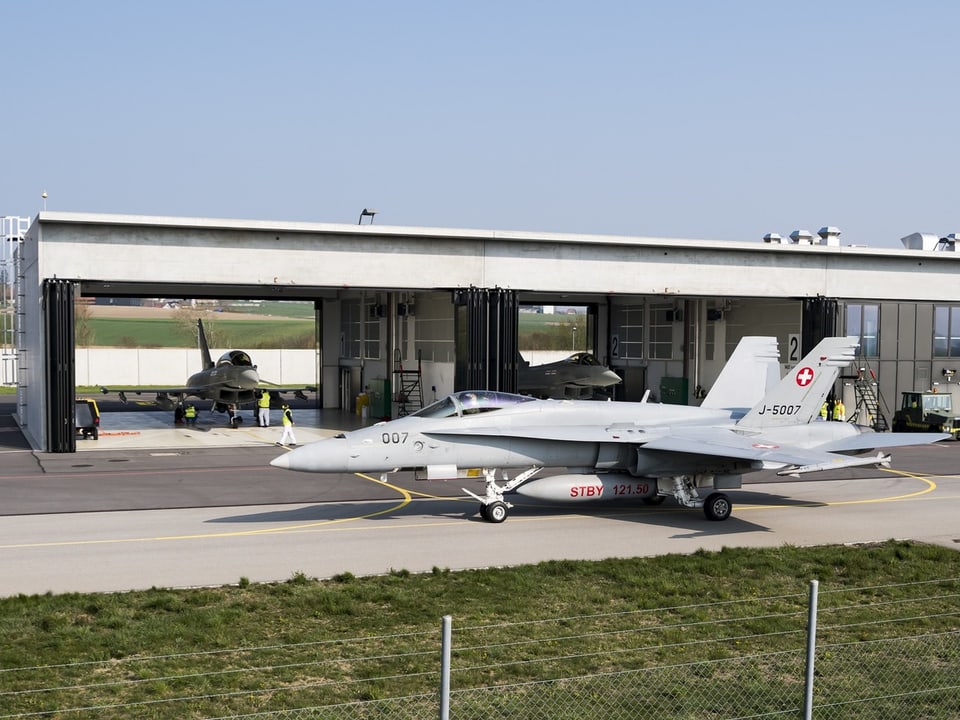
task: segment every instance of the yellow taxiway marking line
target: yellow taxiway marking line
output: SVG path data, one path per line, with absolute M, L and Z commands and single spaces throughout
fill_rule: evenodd
M 882 469 L 886 472 L 896 475 L 900 475 L 907 478 L 917 480 L 928 485 L 923 489 L 916 492 L 881 498 L 826 502 L 813 501 L 813 502 L 788 505 L 738 505 L 737 510 L 775 509 L 782 508 L 808 506 L 831 507 L 837 506 L 884 503 L 904 500 L 924 495 L 937 489 L 936 483 L 926 477 L 904 471 L 889 469 Z
M 397 504 L 374 512 L 321 521 L 254 530 L 162 536 L 45 542 L 0 545 L 0 549 L 17 549 L 79 546 L 227 538 L 289 533 L 307 530 L 348 530 L 332 527 L 359 520 L 368 519 L 398 511 L 411 503 L 414 495 L 427 499 L 474 502 L 471 498 L 438 496 L 408 490 L 361 473 L 355 473 L 358 477 L 392 489 L 401 495 L 402 499 Z M 936 489 L 937 485 L 929 478 L 899 470 L 886 471 L 925 483 L 928 487 L 916 492 L 882 498 L 829 502 L 814 502 L 789 505 L 739 505 L 737 510 L 782 509 L 809 506 L 833 506 L 893 502 L 925 495 Z M 581 511 L 554 518 L 512 518 L 511 523 L 551 520 L 570 520 L 585 515 L 597 515 Z M 439 527 L 458 524 L 463 520 L 458 520 L 408 524 L 403 527 Z M 354 527 L 349 530 L 367 529 Z
M 278 534 L 346 523 L 358 520 L 368 519 L 400 510 L 412 501 L 411 493 L 400 487 L 365 476 L 359 475 L 363 478 L 391 488 L 402 495 L 402 500 L 394 505 L 374 512 L 333 519 L 327 519 L 315 522 L 254 530 L 147 537 L 67 541 L 57 541 L 45 543 L 32 543 L 0 545 L 0 549 L 16 549 L 50 547 L 149 542 L 193 540 Z

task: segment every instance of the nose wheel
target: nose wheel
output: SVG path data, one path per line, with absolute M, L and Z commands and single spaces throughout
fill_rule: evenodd
M 480 504 L 480 512 L 481 516 L 485 521 L 497 524 L 505 521 L 509 513 L 507 503 L 500 501 L 496 501 L 491 504 Z
M 501 486 L 497 484 L 494 469 L 484 468 L 483 472 L 486 480 L 486 491 L 483 497 L 463 488 L 464 492 L 480 502 L 480 515 L 486 521 L 496 524 L 504 522 L 507 518 L 512 505 L 504 499 L 504 494 L 509 492 L 525 482 L 539 472 L 543 468 L 535 466 L 519 474 L 512 480 L 508 480 L 504 476 L 505 484 Z

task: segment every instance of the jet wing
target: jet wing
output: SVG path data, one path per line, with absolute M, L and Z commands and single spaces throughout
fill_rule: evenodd
M 286 387 L 263 381 L 260 381 L 256 387 L 257 390 L 268 391 L 272 393 L 293 393 L 298 399 L 303 400 L 307 399 L 305 392 L 317 392 L 316 386 L 308 386 Z
M 769 466 L 786 468 L 779 471 L 777 475 L 799 475 L 812 472 L 870 465 L 888 465 L 890 456 L 881 454 L 871 457 L 858 457 L 850 455 L 839 455 L 826 447 L 807 448 L 765 440 L 762 435 L 746 436 L 723 428 L 703 427 L 699 428 L 687 428 L 681 431 L 653 437 L 642 443 L 644 450 L 653 450 L 761 462 Z M 846 450 L 865 449 L 886 446 L 875 441 L 860 447 L 850 447 Z M 936 433 L 936 439 L 941 440 L 947 436 Z M 897 442 L 890 445 L 906 445 L 910 442 Z M 914 443 L 923 441 L 913 439 Z
M 114 392 L 118 393 L 153 394 L 159 395 L 163 394 L 168 395 L 189 395 L 206 390 L 215 386 L 174 387 L 162 388 L 146 387 L 110 387 L 100 386 L 101 393 L 106 394 Z
M 272 392 L 303 392 L 308 391 L 315 392 L 318 388 L 314 386 L 300 386 L 292 387 L 282 386 L 268 382 L 262 381 L 257 384 L 257 390 L 266 390 Z
M 757 461 L 779 465 L 803 466 L 827 464 L 831 467 L 844 467 L 848 465 L 847 460 L 860 460 L 815 449 L 811 449 L 765 441 L 761 436 L 746 436 L 720 428 L 692 428 L 686 431 L 655 438 L 644 444 L 644 449 L 706 455 Z
M 764 439 L 763 434 L 745 435 L 724 428 L 701 427 L 695 428 L 674 429 L 671 433 L 653 437 L 642 443 L 645 450 L 696 454 L 761 462 L 776 467 L 786 467 L 777 474 L 784 475 L 798 475 L 811 472 L 872 465 L 888 465 L 890 457 L 880 454 L 868 457 L 837 454 L 843 452 L 928 443 L 948 438 L 949 434 L 941 433 L 884 435 L 869 433 L 809 448 Z
M 840 452 L 928 443 L 948 438 L 949 434 L 934 433 L 885 436 L 881 434 L 869 433 L 815 448 L 805 448 L 765 440 L 762 435 L 745 435 L 723 428 L 713 427 L 661 428 L 662 432 L 645 430 L 637 426 L 568 426 L 511 428 L 488 426 L 473 428 L 454 428 L 428 431 L 424 434 L 441 436 L 446 435 L 508 437 L 569 442 L 594 442 L 636 444 L 647 450 L 702 455 L 760 462 L 777 467 L 789 466 L 794 469 L 784 470 L 779 474 L 793 474 L 885 463 L 889 459 L 881 455 L 867 458 L 836 454 Z
M 946 433 L 884 433 L 866 432 L 859 435 L 841 439 L 821 446 L 819 449 L 831 452 L 842 452 L 906 446 L 932 443 L 951 438 L 952 434 Z

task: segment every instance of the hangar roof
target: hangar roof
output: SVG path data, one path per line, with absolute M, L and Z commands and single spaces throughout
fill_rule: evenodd
M 90 287 L 110 285 L 119 295 L 123 288 L 142 293 L 143 286 L 209 285 L 211 297 L 230 287 L 242 287 L 249 296 L 251 286 L 268 296 L 317 297 L 332 288 L 425 289 L 468 287 L 502 287 L 534 292 L 683 295 L 688 296 L 826 297 L 928 301 L 956 301 L 960 260 L 957 253 L 819 245 L 785 245 L 768 243 L 492 230 L 58 212 L 42 211 L 26 236 L 35 240 L 40 278 L 75 279 Z

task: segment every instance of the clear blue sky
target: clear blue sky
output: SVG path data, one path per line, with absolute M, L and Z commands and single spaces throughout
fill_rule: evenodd
M 0 5 L 3 38 L 0 215 L 35 215 L 45 190 L 49 210 L 355 223 L 364 206 L 378 209 L 377 224 L 548 231 L 758 241 L 764 233 L 837 225 L 844 243 L 894 248 L 908 232 L 960 233 L 960 2 L 872 0 L 619 2 L 399 0 L 340 2 L 8 0 Z

